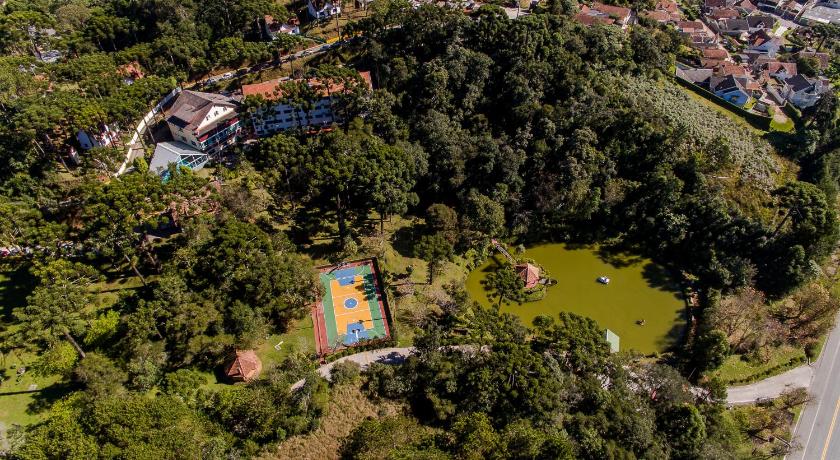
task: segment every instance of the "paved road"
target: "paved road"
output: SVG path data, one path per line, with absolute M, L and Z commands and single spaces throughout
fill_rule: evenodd
M 789 460 L 840 459 L 840 423 L 838 419 L 840 412 L 840 327 L 835 327 L 830 334 L 825 344 L 820 357 L 815 364 L 815 373 L 810 386 L 809 393 L 813 399 L 806 406 L 794 430 L 794 440 L 800 447 L 785 458 Z M 840 324 L 840 314 L 836 319 L 836 324 Z
M 753 403 L 760 399 L 774 399 L 786 391 L 791 389 L 808 387 L 814 374 L 813 366 L 803 365 L 790 370 L 784 373 L 747 385 L 729 387 L 727 393 L 727 403 L 735 405 Z

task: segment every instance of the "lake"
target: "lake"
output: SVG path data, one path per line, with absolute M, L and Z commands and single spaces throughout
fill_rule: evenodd
M 603 328 L 608 328 L 619 336 L 621 350 L 634 349 L 645 354 L 664 351 L 678 342 L 685 325 L 685 307 L 678 283 L 664 268 L 648 259 L 627 253 L 616 252 L 596 246 L 585 247 L 562 244 L 545 244 L 531 248 L 515 256 L 521 259 L 532 259 L 545 268 L 557 284 L 548 288 L 545 298 L 539 301 L 516 304 L 502 305 L 501 311 L 518 315 L 529 327 L 537 315 L 549 315 L 555 318 L 560 311 L 567 311 L 592 318 Z M 503 256 L 498 253 L 468 275 L 466 286 L 470 296 L 484 306 L 490 306 L 491 302 L 481 281 L 503 261 Z M 597 282 L 598 276 L 606 276 L 612 280 L 607 286 Z M 637 325 L 637 320 L 645 320 L 645 325 Z

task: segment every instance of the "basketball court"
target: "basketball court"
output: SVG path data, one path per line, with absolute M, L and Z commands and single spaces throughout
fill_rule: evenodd
M 387 322 L 385 302 L 379 282 L 376 263 L 371 259 L 320 268 L 319 278 L 325 289 L 325 294 L 313 310 L 318 355 L 325 355 L 344 347 L 350 347 L 366 340 L 386 339 L 391 336 Z

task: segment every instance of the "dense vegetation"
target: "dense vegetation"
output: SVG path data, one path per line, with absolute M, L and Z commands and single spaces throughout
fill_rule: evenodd
M 15 432 L 11 453 L 15 458 L 232 458 L 256 456 L 262 447 L 315 428 L 329 398 L 325 381 L 313 375 L 311 358 L 294 354 L 251 384 L 224 387 L 208 384 L 233 349 L 250 347 L 304 315 L 319 293 L 311 258 L 301 253 L 318 235 L 336 236 L 321 258 L 335 260 L 361 255 L 360 238 L 383 233 L 387 218 L 409 214 L 425 218 L 400 237 L 412 255 L 427 262 L 430 286 L 456 253 L 470 264 L 483 257 L 490 237 L 525 243 L 540 241 L 605 241 L 654 256 L 703 290 L 705 308 L 687 345 L 657 364 L 609 354 L 597 323 L 572 315 L 540 319 L 529 331 L 514 318 L 470 304 L 459 285 L 417 299 L 436 307 L 416 322 L 418 353 L 401 366 L 376 365 L 364 376 L 369 397 L 405 401 L 412 409 L 404 416 L 364 421 L 345 442 L 345 458 L 737 458 L 749 455 L 750 414 L 736 417 L 722 409 L 720 383 L 708 380 L 696 391 L 687 382 L 720 365 L 729 352 L 754 353 L 781 342 L 811 347 L 830 326 L 839 303 L 821 284 L 821 265 L 834 250 L 838 235 L 835 207 L 840 176 L 836 100 L 832 95 L 804 114 L 796 134 L 769 142 L 699 106 L 668 81 L 666 73 L 683 41 L 671 28 L 587 28 L 570 19 L 575 2 L 550 2 L 544 12 L 512 20 L 495 7 L 484 7 L 472 19 L 455 10 L 388 0 L 374 2 L 367 17 L 350 27 L 359 35 L 341 50 L 355 68 L 371 70 L 377 89 L 368 95 L 358 91 L 342 103 L 345 123 L 319 135 L 297 132 L 275 135 L 244 151 L 234 169 L 217 168 L 224 185 L 172 167 L 166 181 L 150 174 L 141 159 L 132 173 L 112 178 L 125 147 L 84 152 L 77 167 L 65 161 L 77 131 L 109 123 L 130 126 L 176 84 L 216 67 L 266 58 L 289 44 L 262 45 L 255 17 L 286 14 L 274 1 L 9 1 L 0 9 L 0 79 L 3 114 L 0 135 L 0 245 L 27 249 L 13 262 L 29 268 L 34 284 L 22 307 L 2 318 L 2 352 L 37 352 L 33 371 L 61 377 L 67 396 L 53 403 L 42 423 Z M 519 278 L 502 271 L 492 279 L 501 301 L 519 301 Z M 138 282 L 105 305 L 94 292 L 103 282 L 129 278 Z M 62 61 L 47 65 L 29 56 L 33 46 L 63 50 Z M 124 85 L 120 66 L 137 61 L 147 77 Z M 353 73 L 325 64 L 309 75 L 350 79 Z M 800 166 L 801 178 L 783 172 L 782 161 Z M 246 100 L 247 109 L 265 103 Z M 304 104 L 304 88 L 294 102 Z

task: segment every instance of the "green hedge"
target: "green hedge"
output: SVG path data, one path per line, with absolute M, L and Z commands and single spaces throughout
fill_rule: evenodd
M 736 105 L 722 99 L 713 93 L 693 83 L 673 75 L 673 78 L 682 86 L 689 89 L 699 95 L 712 102 L 713 102 L 735 114 L 744 118 L 752 125 L 758 129 L 769 131 L 772 118 L 756 114 L 748 111 Z

